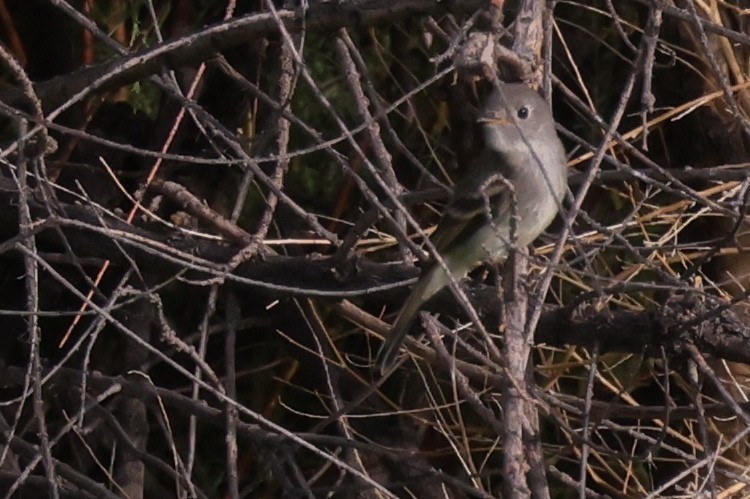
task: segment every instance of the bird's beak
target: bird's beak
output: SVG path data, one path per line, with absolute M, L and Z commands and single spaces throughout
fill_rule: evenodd
M 477 122 L 484 124 L 496 125 L 507 126 L 513 123 L 509 120 L 504 118 L 490 117 L 485 116 L 478 118 Z

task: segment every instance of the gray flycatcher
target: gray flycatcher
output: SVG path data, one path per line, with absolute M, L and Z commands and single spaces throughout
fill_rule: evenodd
M 455 186 L 432 240 L 445 265 L 454 279 L 461 279 L 483 262 L 498 262 L 504 260 L 512 248 L 523 248 L 532 242 L 554 219 L 565 194 L 567 183 L 566 155 L 555 129 L 555 122 L 548 104 L 535 92 L 525 85 L 499 83 L 484 105 L 478 120 L 483 126 L 484 147 L 465 176 Z M 385 373 L 395 361 L 398 351 L 422 305 L 451 281 L 442 265 L 435 262 L 421 276 L 400 311 L 378 355 L 379 372 Z

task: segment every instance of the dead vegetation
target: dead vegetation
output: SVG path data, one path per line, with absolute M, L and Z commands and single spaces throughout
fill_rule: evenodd
M 0 2 L 0 259 L 0 489 L 6 497 L 644 497 L 750 497 L 747 434 L 750 430 L 749 375 L 747 174 L 750 140 L 750 37 L 744 1 L 521 1 L 511 6 L 502 1 L 372 0 L 289 2 L 134 2 Z M 550 99 L 570 158 L 571 182 L 564 213 L 529 253 L 520 253 L 501 269 L 481 268 L 462 284 L 463 298 L 446 291 L 429 303 L 396 371 L 382 379 L 371 366 L 378 347 L 426 253 L 423 249 L 448 191 L 478 148 L 474 111 L 495 72 L 536 85 Z

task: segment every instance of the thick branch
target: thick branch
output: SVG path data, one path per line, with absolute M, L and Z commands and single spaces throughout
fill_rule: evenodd
M 64 234 L 76 258 L 84 261 L 109 259 L 114 265 L 126 266 L 134 262 L 145 272 L 162 279 L 183 271 L 190 279 L 208 279 L 224 276 L 228 285 L 276 296 L 296 295 L 338 299 L 353 296 L 375 295 L 374 300 L 381 300 L 405 293 L 410 279 L 418 275 L 419 269 L 406 264 L 373 262 L 363 258 L 341 262 L 331 257 L 310 255 L 296 257 L 268 256 L 245 262 L 225 276 L 225 264 L 243 248 L 220 241 L 203 240 L 156 233 L 128 225 L 116 218 L 95 213 L 90 207 L 59 204 L 61 215 L 50 216 L 45 205 L 30 198 L 29 207 L 35 224 L 38 247 L 49 259 L 65 251 L 57 229 Z M 592 347 L 598 344 L 600 352 L 628 352 L 660 357 L 662 348 L 678 354 L 687 343 L 695 344 L 701 351 L 723 359 L 750 363 L 750 333 L 745 323 L 738 318 L 726 302 L 710 296 L 696 294 L 671 297 L 662 307 L 644 311 L 583 311 L 570 318 L 562 308 L 550 309 L 543 314 L 535 334 L 536 342 L 558 346 L 573 345 Z M 17 235 L 17 196 L 13 189 L 0 183 L 0 241 L 0 255 L 13 255 L 11 248 Z M 469 295 L 481 315 L 495 314 L 499 306 L 494 286 L 470 286 Z M 449 292 L 436 297 L 427 307 L 457 316 L 462 314 Z
M 89 92 L 114 89 L 161 72 L 166 68 L 173 69 L 203 61 L 220 51 L 246 42 L 278 33 L 279 27 L 272 13 L 255 13 L 207 27 L 193 34 L 159 44 L 149 49 L 124 58 L 118 58 L 99 65 L 87 67 L 73 73 L 60 76 L 35 85 L 36 92 L 43 104 L 45 112 L 55 108 L 85 89 Z M 433 0 L 357 0 L 344 2 L 316 2 L 311 4 L 308 10 L 278 10 L 278 16 L 288 30 L 296 31 L 304 24 L 306 30 L 331 30 L 345 27 L 374 25 L 385 20 L 392 22 L 409 15 L 417 15 L 458 10 L 469 11 L 479 8 L 484 2 L 477 0 L 458 0 L 437 2 Z M 14 106 L 23 101 L 20 92 L 14 91 L 0 93 L 0 101 Z

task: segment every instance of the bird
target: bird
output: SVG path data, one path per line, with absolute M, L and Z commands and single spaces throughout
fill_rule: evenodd
M 525 84 L 497 82 L 481 109 L 478 120 L 482 128 L 484 143 L 464 177 L 456 183 L 431 240 L 445 266 L 433 261 L 421 275 L 399 312 L 378 354 L 376 363 L 381 373 L 386 374 L 392 366 L 416 316 L 423 304 L 454 279 L 459 280 L 484 262 L 498 263 L 504 261 L 512 249 L 526 247 L 544 231 L 557 215 L 567 188 L 567 161 L 564 148 L 556 132 L 555 123 L 550 107 L 540 95 Z

